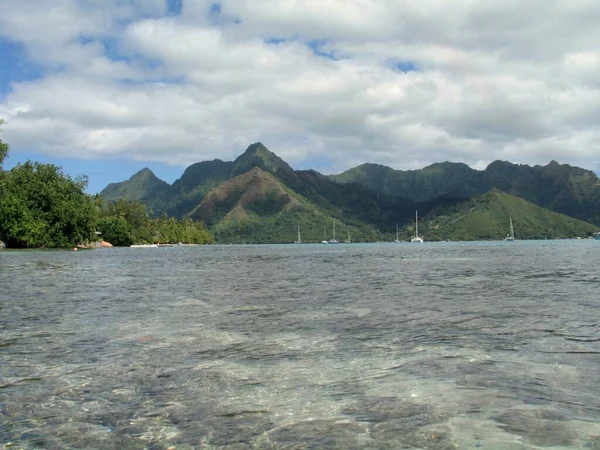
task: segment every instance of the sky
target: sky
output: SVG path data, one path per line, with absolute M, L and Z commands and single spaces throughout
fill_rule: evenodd
M 368 161 L 404 170 L 421 168 L 435 162 L 456 161 L 481 169 L 497 158 L 523 164 L 567 163 L 600 172 L 600 3 L 596 0 L 545 1 L 541 0 L 219 0 L 1 0 L 0 5 L 0 118 L 5 119 L 0 138 L 12 146 L 5 169 L 28 159 L 59 164 L 70 175 L 88 174 L 90 193 L 98 192 L 110 182 L 122 181 L 146 166 L 166 181 L 172 182 L 193 162 L 216 159 L 232 160 L 258 140 L 297 169 L 313 168 L 324 173 L 338 173 Z

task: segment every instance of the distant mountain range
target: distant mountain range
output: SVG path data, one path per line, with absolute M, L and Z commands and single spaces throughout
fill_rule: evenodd
M 218 242 L 293 242 L 299 225 L 304 241 L 320 241 L 332 237 L 334 218 L 337 224 L 338 238 L 362 241 L 393 240 L 397 224 L 403 239 L 408 239 L 413 231 L 415 210 L 419 210 L 420 217 L 419 230 L 426 240 L 500 239 L 508 230 L 509 215 L 513 217 L 517 238 L 545 238 L 587 236 L 598 230 L 600 223 L 600 181 L 592 171 L 552 162 L 546 166 L 528 166 L 496 161 L 480 172 L 460 163 L 439 163 L 415 171 L 401 171 L 374 164 L 364 164 L 338 175 L 325 176 L 313 170 L 295 171 L 284 161 L 260 143 L 254 143 L 233 162 L 217 160 L 196 163 L 188 167 L 180 178 L 171 185 L 159 179 L 148 169 L 143 169 L 124 182 L 110 184 L 100 193 L 106 202 L 121 198 L 144 203 L 154 216 L 164 214 L 204 221 L 214 234 Z

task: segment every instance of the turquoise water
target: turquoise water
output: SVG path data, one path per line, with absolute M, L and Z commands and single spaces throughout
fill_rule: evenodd
M 600 448 L 600 247 L 595 240 L 575 241 L 342 245 L 232 246 L 144 249 L 113 249 L 79 252 L 0 252 L 0 448 L 37 448 L 160 449 L 397 448 L 445 449 Z

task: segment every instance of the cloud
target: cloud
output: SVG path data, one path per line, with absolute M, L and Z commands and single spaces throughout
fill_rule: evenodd
M 600 54 L 594 44 L 599 37 L 600 4 L 591 0 L 564 2 L 474 1 L 408 0 L 378 3 L 372 0 L 237 0 L 182 2 L 146 1 L 6 0 L 0 6 L 0 34 L 24 47 L 31 61 L 44 70 L 37 79 L 13 83 L 10 91 L 0 96 L 0 116 L 6 119 L 4 139 L 12 144 L 13 151 L 35 151 L 63 157 L 95 159 L 119 157 L 181 165 L 212 158 L 232 159 L 250 143 L 260 140 L 296 167 L 317 167 L 327 172 L 338 172 L 367 160 L 409 170 L 442 160 L 463 161 L 478 167 L 496 159 L 542 165 L 553 159 L 600 170 L 600 138 L 596 120 L 600 112 Z

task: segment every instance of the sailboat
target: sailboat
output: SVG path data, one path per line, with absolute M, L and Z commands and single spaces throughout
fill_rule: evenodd
M 336 244 L 340 243 L 336 240 L 335 225 L 335 218 L 333 221 L 333 237 L 327 242 L 330 244 Z
M 399 236 L 398 224 L 396 224 L 396 238 L 395 243 L 400 243 Z
M 423 238 L 418 235 L 418 211 L 416 211 L 415 214 L 415 235 L 411 238 L 411 242 L 414 243 L 422 243 L 424 242 Z
M 509 216 L 510 224 L 509 234 L 504 238 L 504 241 L 509 241 L 511 242 L 515 240 L 514 236 L 514 232 L 512 218 L 513 217 Z
M 297 233 L 297 241 L 296 239 L 295 244 L 300 244 L 302 243 L 301 238 L 300 230 L 300 226 L 298 226 Z
M 351 231 L 347 230 L 348 236 L 346 240 L 345 239 L 345 243 L 351 243 L 352 241 L 351 242 L 350 232 Z
M 327 237 L 326 238 L 327 234 L 326 229 L 326 224 L 324 224 L 324 238 L 322 242 L 321 240 L 321 244 L 328 244 Z

